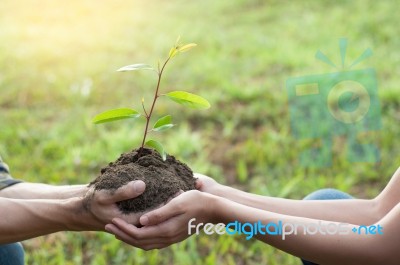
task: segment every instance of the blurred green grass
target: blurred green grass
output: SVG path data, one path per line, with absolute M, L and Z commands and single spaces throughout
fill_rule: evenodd
M 179 126 L 160 137 L 169 152 L 186 162 L 196 171 L 208 174 L 221 182 L 261 194 L 299 199 L 316 189 L 327 187 L 337 188 L 363 198 L 375 196 L 398 166 L 400 103 L 399 76 L 400 44 L 395 1 L 244 1 L 125 1 L 119 0 L 99 1 L 87 0 L 62 2 L 47 0 L 38 1 L 31 0 L 19 1 L 3 0 L 0 4 L 0 153 L 10 165 L 14 176 L 29 181 L 57 184 L 87 183 L 97 175 L 101 167 L 139 144 L 142 130 L 141 124 L 123 122 L 97 127 L 89 122 L 93 115 L 108 108 L 139 105 L 142 94 L 149 102 L 155 78 L 147 73 L 115 73 L 120 66 L 140 62 L 155 64 L 159 58 L 164 58 L 179 34 L 185 42 L 196 42 L 199 46 L 191 52 L 178 57 L 167 70 L 162 89 L 185 89 L 206 96 L 213 107 L 207 112 L 181 111 L 179 106 L 161 100 L 156 115 L 171 113 Z M 340 137 L 334 141 L 334 159 L 332 167 L 319 169 L 302 169 L 297 160 L 302 147 L 290 134 L 288 108 L 284 85 L 288 77 L 329 72 L 334 70 L 313 58 L 319 48 L 337 63 L 340 59 L 336 40 L 341 37 L 349 38 L 348 59 L 353 60 L 369 46 L 375 55 L 357 67 L 374 67 L 378 73 L 379 93 L 382 109 L 382 130 L 369 137 L 380 146 L 382 162 L 375 164 L 347 162 L 345 154 L 345 139 Z M 298 259 L 260 243 L 239 238 L 199 236 L 163 250 L 143 251 L 124 245 L 109 235 L 98 233 L 59 233 L 23 242 L 27 252 L 27 264 L 300 264 Z

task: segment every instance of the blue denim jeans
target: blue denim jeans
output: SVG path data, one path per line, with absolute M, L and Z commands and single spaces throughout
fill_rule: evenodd
M 13 244 L 8 244 L 0 245 L 0 264 L 3 265 L 24 265 L 24 250 L 21 243 L 11 243 Z
M 346 199 L 350 199 L 354 198 L 346 193 L 333 189 L 322 189 L 314 192 L 305 197 L 304 200 L 329 200 Z M 318 265 L 314 263 L 309 261 L 303 260 L 302 259 L 303 264 L 306 265 Z

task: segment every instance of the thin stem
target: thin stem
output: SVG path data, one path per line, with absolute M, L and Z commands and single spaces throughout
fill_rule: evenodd
M 156 102 L 159 96 L 158 92 L 159 92 L 160 85 L 163 72 L 165 67 L 169 61 L 171 57 L 168 57 L 166 61 L 164 63 L 161 69 L 158 74 L 158 80 L 156 89 L 153 101 L 151 107 L 150 112 L 147 114 L 146 112 L 146 124 L 144 132 L 144 135 L 141 147 L 141 151 L 143 149 L 147 135 L 148 131 L 148 129 L 151 118 L 154 108 Z
M 144 106 L 144 100 L 142 100 L 142 107 L 146 117 L 148 116 L 147 112 Z

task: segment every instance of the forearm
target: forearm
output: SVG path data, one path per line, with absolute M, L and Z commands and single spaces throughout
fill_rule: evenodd
M 382 219 L 379 223 L 386 230 L 383 235 L 361 235 L 352 232 L 350 229 L 359 227 L 349 224 L 345 224 L 350 233 L 342 234 L 337 233 L 332 235 L 326 234 L 305 234 L 300 225 L 297 235 L 287 235 L 284 241 L 280 235 L 257 235 L 256 238 L 264 242 L 296 256 L 301 257 L 319 264 L 350 264 L 348 265 L 361 264 L 365 265 L 372 264 L 397 264 L 399 257 L 398 250 L 400 233 L 398 227 L 394 224 L 399 222 L 392 222 L 400 217 L 398 208 L 397 213 L 393 213 L 394 216 Z M 214 199 L 213 204 L 215 208 L 214 214 L 216 218 L 213 222 L 222 222 L 226 224 L 233 221 L 255 223 L 259 221 L 264 224 L 272 222 L 277 223 L 280 221 L 283 223 L 299 223 L 308 226 L 308 225 L 335 226 L 339 226 L 341 223 L 333 222 L 328 222 L 314 219 L 284 215 L 252 208 L 224 199 Z
M 354 199 L 350 200 L 327 200 L 311 201 L 295 200 L 271 197 L 263 196 L 249 193 L 225 186 L 221 185 L 213 191 L 212 194 L 219 196 L 244 205 L 259 209 L 282 214 L 294 216 L 341 222 L 346 222 L 354 224 L 366 224 L 366 225 L 374 223 L 381 219 L 386 213 L 381 210 L 377 199 L 367 200 Z
M 85 222 L 89 222 L 89 217 L 82 207 L 82 198 L 74 198 L 63 200 L 52 200 L 48 199 L 28 200 L 0 198 L 0 207 L 1 211 L 0 226 L 0 244 L 15 242 L 60 231 L 67 231 L 65 230 L 76 231 L 85 230 L 85 228 L 89 228 Z M 102 226 L 98 226 L 100 230 Z
M 88 190 L 87 185 L 70 185 L 56 186 L 38 183 L 32 183 L 22 182 L 24 183 L 19 183 L 1 190 L 0 191 L 0 197 L 19 199 L 65 199 L 75 197 L 80 197 L 85 195 Z

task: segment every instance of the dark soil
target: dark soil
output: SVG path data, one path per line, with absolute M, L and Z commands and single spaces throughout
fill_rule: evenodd
M 114 191 L 129 182 L 135 180 L 141 180 L 145 182 L 146 186 L 145 192 L 136 198 L 119 202 L 117 204 L 120 210 L 124 213 L 135 213 L 153 209 L 165 203 L 174 196 L 181 190 L 186 191 L 195 189 L 195 180 L 192 170 L 185 164 L 180 162 L 172 156 L 167 155 L 166 161 L 163 161 L 159 153 L 151 149 L 143 148 L 139 155 L 139 148 L 127 153 L 122 154 L 116 161 L 111 163 L 106 167 L 101 169 L 101 175 L 88 185 L 94 186 L 96 190 L 107 190 Z

